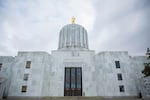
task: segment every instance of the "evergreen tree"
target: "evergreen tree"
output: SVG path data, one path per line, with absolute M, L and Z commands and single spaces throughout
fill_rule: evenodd
M 144 64 L 145 66 L 144 70 L 141 72 L 145 75 L 143 76 L 146 77 L 150 76 L 150 51 L 148 47 L 147 49 L 147 53 L 146 53 L 148 61 L 148 62 Z

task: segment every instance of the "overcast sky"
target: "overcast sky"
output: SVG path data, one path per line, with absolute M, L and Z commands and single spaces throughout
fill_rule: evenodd
M 67 24 L 70 24 L 72 16 L 76 16 L 76 23 L 81 25 L 85 27 L 88 32 L 89 44 L 89 48 L 96 51 L 96 53 L 103 51 L 128 51 L 130 55 L 134 56 L 135 55 L 145 55 L 146 49 L 148 47 L 150 47 L 150 0 L 0 0 L 0 56 L 16 56 L 18 51 L 45 51 L 51 53 L 51 50 L 56 50 L 58 47 L 58 42 L 59 32 L 62 27 Z

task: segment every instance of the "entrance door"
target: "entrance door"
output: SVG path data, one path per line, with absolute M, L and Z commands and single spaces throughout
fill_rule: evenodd
M 82 68 L 76 67 L 78 68 L 72 67 L 66 67 L 65 70 L 65 75 L 64 90 L 64 96 L 82 96 Z

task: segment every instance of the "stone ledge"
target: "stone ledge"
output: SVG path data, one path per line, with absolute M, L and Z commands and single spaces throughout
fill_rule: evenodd
M 67 96 L 63 97 L 64 96 L 60 97 L 9 97 L 5 100 L 142 100 L 140 98 L 134 97 L 106 97 L 94 96 L 90 97 L 86 96 Z

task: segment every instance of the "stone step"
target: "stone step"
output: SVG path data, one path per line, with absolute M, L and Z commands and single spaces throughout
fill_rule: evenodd
M 83 96 L 85 97 L 81 96 L 67 96 L 63 97 L 9 97 L 5 100 L 142 100 L 142 99 L 135 97 L 130 98 L 132 97 L 120 97 L 114 98 L 113 96 L 113 98 L 99 97 L 100 96 L 92 97 L 87 97 Z

